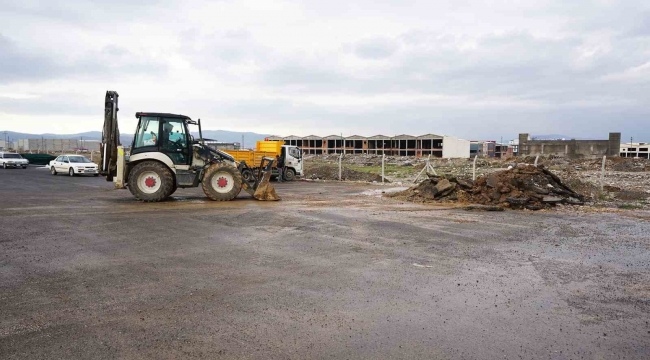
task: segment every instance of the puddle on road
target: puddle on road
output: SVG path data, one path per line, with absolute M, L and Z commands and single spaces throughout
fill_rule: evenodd
M 384 194 L 388 194 L 406 190 L 409 188 L 407 187 L 391 187 L 393 188 L 379 189 L 366 190 L 360 193 L 363 195 L 370 196 L 376 196 L 381 197 L 383 193 Z

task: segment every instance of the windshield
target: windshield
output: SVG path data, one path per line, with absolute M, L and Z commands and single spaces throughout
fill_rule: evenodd
M 23 158 L 19 155 L 21 154 L 6 154 L 6 153 L 2 156 L 6 159 L 20 159 Z
M 70 163 L 91 163 L 91 161 L 85 157 L 83 156 L 68 156 Z

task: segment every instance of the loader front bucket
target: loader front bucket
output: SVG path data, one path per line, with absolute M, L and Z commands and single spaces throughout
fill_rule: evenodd
M 272 174 L 272 170 L 274 159 L 270 158 L 264 157 L 254 177 L 249 181 L 244 181 L 243 186 L 244 190 L 251 194 L 255 199 L 263 201 L 277 201 L 282 199 L 277 194 L 274 187 L 270 182 L 270 178 Z

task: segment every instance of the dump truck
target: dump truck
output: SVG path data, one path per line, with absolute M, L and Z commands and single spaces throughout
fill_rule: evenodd
M 284 181 L 293 181 L 297 176 L 303 176 L 302 151 L 297 146 L 284 145 L 283 141 L 265 141 L 256 141 L 256 148 L 253 150 L 222 150 L 234 158 L 237 162 L 246 164 L 251 167 L 253 171 L 258 168 L 253 164 L 260 164 L 263 158 L 275 158 L 279 155 L 284 157 L 285 170 L 283 176 Z M 243 170 L 242 175 L 245 179 L 253 175 L 251 170 Z M 272 168 L 272 175 L 279 176 L 275 162 Z
M 118 189 L 128 188 L 136 199 L 146 202 L 158 202 L 166 199 L 179 188 L 185 188 L 202 186 L 203 191 L 209 199 L 217 201 L 228 201 L 234 199 L 243 189 L 259 200 L 281 200 L 270 183 L 274 158 L 262 157 L 253 169 L 246 164 L 237 162 L 234 157 L 220 150 L 211 149 L 203 141 L 200 118 L 197 122 L 184 115 L 154 112 L 136 112 L 138 122 L 128 157 L 120 141 L 120 136 L 117 119 L 119 94 L 114 91 L 106 91 L 104 125 L 102 135 L 100 173 L 109 181 L 113 181 Z M 198 125 L 199 139 L 194 139 L 189 130 L 188 125 Z M 244 171 L 247 175 L 246 179 L 241 175 Z

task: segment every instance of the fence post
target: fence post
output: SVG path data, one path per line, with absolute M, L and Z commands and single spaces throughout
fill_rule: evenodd
M 341 155 L 339 157 L 339 181 L 342 181 L 342 161 L 343 153 L 341 153 Z
M 602 191 L 604 187 L 604 176 L 606 160 L 606 156 L 603 156 L 601 171 L 600 180 L 600 190 Z
M 472 178 L 474 182 L 476 179 L 476 163 L 478 154 L 477 156 L 476 154 L 473 162 L 473 178 Z
M 385 172 L 385 154 L 382 154 L 382 165 L 381 172 L 382 180 L 382 184 L 384 184 Z

